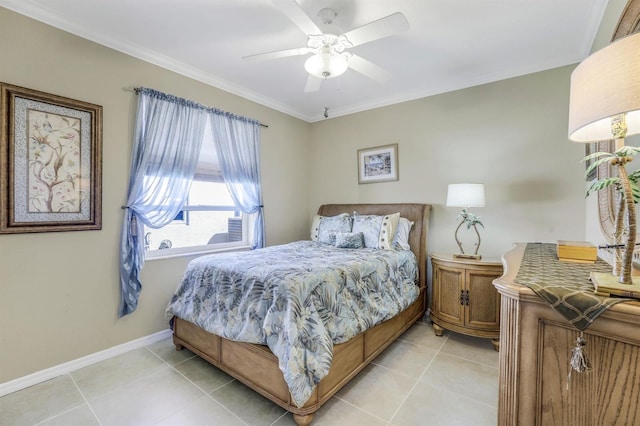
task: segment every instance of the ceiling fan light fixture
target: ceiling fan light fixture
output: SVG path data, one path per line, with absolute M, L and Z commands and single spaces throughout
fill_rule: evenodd
M 305 63 L 305 70 L 310 74 L 318 78 L 325 79 L 335 78 L 345 73 L 348 68 L 347 58 L 339 54 L 331 52 L 323 52 L 314 55 L 308 58 Z

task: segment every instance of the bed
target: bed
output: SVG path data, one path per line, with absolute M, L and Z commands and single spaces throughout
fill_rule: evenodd
M 318 216 L 335 217 L 343 213 L 351 214 L 355 211 L 360 215 L 388 215 L 396 212 L 413 223 L 407 239 L 411 251 L 406 253 L 417 260 L 416 271 L 412 271 L 411 286 L 415 295 L 413 301 L 392 317 L 340 343 L 330 345 L 330 367 L 322 374 L 322 379 L 300 397 L 299 389 L 292 387 L 292 374 L 285 367 L 286 375 L 280 367 L 284 355 L 269 340 L 269 345 L 244 342 L 214 334 L 195 324 L 202 321 L 189 321 L 174 313 L 172 318 L 173 340 L 177 349 L 187 348 L 199 356 L 237 379 L 254 390 L 292 413 L 297 425 L 310 425 L 314 413 L 341 388 L 417 320 L 423 317 L 427 304 L 426 270 L 427 238 L 430 205 L 422 204 L 326 204 L 319 207 Z M 282 246 L 286 250 L 303 253 L 311 242 L 297 242 Z M 315 364 L 303 373 L 312 374 Z M 190 265 L 184 276 L 191 270 L 201 273 Z M 249 324 L 238 328 L 245 330 L 253 327 Z M 175 305 L 176 294 L 169 306 Z M 179 308 L 172 308 L 172 312 L 180 312 Z

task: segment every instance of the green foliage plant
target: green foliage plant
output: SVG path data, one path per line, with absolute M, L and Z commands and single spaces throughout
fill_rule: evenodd
M 634 156 L 640 154 L 640 148 L 629 146 L 622 146 L 614 152 L 596 152 L 585 157 L 582 161 L 592 161 L 586 171 L 586 175 L 602 164 L 608 162 L 617 169 L 617 176 L 598 180 L 592 183 L 587 191 L 586 196 L 598 191 L 613 187 L 618 195 L 618 203 L 616 214 L 614 237 L 616 244 L 621 240 L 624 234 L 627 238 L 623 245 L 622 266 L 618 279 L 619 283 L 632 284 L 631 272 L 633 251 L 635 247 L 636 235 L 636 224 L 635 205 L 640 199 L 640 189 L 638 185 L 640 178 L 640 169 L 628 175 L 626 168 L 626 163 L 631 162 Z

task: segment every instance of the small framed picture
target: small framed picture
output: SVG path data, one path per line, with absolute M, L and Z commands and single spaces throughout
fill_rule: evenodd
M 399 179 L 398 168 L 398 143 L 389 145 L 367 148 L 358 150 L 358 184 L 392 181 L 396 181 Z
M 97 105 L 7 84 L 0 83 L 0 234 L 85 230 L 101 230 L 102 107 Z

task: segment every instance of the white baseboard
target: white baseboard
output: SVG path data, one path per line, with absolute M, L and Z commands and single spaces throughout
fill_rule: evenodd
M 112 347 L 108 349 L 61 364 L 0 384 L 0 397 L 26 388 L 63 375 L 84 367 L 151 344 L 171 336 L 171 330 L 167 329 L 159 332 Z

